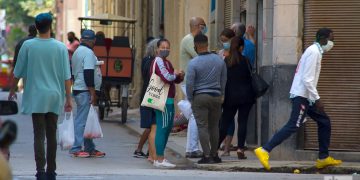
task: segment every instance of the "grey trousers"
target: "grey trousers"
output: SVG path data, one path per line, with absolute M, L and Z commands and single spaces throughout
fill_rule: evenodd
M 32 115 L 34 135 L 34 150 L 35 154 L 36 168 L 37 172 L 45 172 L 45 165 L 47 164 L 46 172 L 50 173 L 55 172 L 56 168 L 56 158 L 57 144 L 56 135 L 58 115 L 51 113 L 33 113 Z M 45 153 L 45 148 L 44 144 L 45 140 L 45 136 L 47 141 L 46 154 Z
M 219 122 L 221 115 L 221 97 L 216 97 L 206 94 L 196 94 L 192 103 L 192 108 L 196 121 L 198 127 L 200 144 L 201 144 L 203 150 L 204 156 L 208 157 L 213 155 L 213 157 L 217 155 L 219 136 Z

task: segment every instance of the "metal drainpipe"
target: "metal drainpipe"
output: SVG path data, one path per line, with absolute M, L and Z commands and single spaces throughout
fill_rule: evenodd
M 256 131 L 257 145 L 260 146 L 261 144 L 261 108 L 261 98 L 256 100 L 256 120 L 256 125 L 255 123 Z M 258 60 L 258 46 L 257 44 L 255 50 L 255 65 L 257 73 L 259 73 Z M 259 18 L 258 16 L 259 0 L 257 0 L 256 5 L 256 28 L 259 29 L 258 18 Z M 256 44 L 259 42 L 258 39 L 259 33 L 256 33 L 256 38 L 255 36 L 256 42 Z

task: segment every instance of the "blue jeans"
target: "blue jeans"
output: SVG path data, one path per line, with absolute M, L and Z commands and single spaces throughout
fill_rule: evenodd
M 318 110 L 314 105 L 310 106 L 308 100 L 302 97 L 296 97 L 292 99 L 292 110 L 290 118 L 286 125 L 279 131 L 274 135 L 270 141 L 262 147 L 269 152 L 278 145 L 280 144 L 294 133 L 303 123 L 306 115 L 310 116 L 317 124 L 318 128 L 319 155 L 319 159 L 323 159 L 329 156 L 328 148 L 330 143 L 331 129 L 331 125 L 330 120 L 326 113 Z
M 77 112 L 76 116 L 74 120 L 75 136 L 75 141 L 73 146 L 70 151 L 70 153 L 72 153 L 77 152 L 82 150 L 82 145 L 84 142 L 84 151 L 91 153 L 95 150 L 95 144 L 94 144 L 92 139 L 90 139 L 84 138 L 84 131 L 90 107 L 90 93 L 88 92 L 84 92 L 74 96 L 77 107 Z

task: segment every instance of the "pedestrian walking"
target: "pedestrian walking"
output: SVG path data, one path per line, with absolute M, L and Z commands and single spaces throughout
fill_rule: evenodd
M 5 54 L 6 54 L 8 50 L 6 40 L 4 37 L 0 35 L 0 57 Z
M 28 32 L 29 32 L 28 36 L 22 39 L 16 44 L 15 48 L 14 55 L 11 72 L 10 74 L 14 74 L 13 73 L 17 60 L 20 49 L 25 41 L 31 39 L 35 38 L 37 35 L 37 30 L 35 25 L 30 25 L 28 28 Z M 18 91 L 21 92 L 23 90 L 24 80 L 22 79 L 20 79 L 18 85 Z
M 140 112 L 141 120 L 140 125 L 144 130 L 140 138 L 137 149 L 135 150 L 134 155 L 136 157 L 141 157 L 145 158 L 148 156 L 149 161 L 153 161 L 156 157 L 155 142 L 156 122 L 155 113 L 154 109 L 150 108 L 151 107 L 140 106 Z M 147 44 L 145 55 L 142 61 L 141 67 L 141 71 L 143 80 L 140 103 L 143 99 L 148 86 L 151 75 L 150 73 L 151 65 L 156 56 L 157 46 L 157 42 L 160 40 L 151 38 Z M 142 150 L 144 145 L 147 140 L 148 142 L 148 149 L 149 155 L 145 154 Z M 151 131 L 152 133 L 151 137 L 149 136 Z M 152 132 L 151 130 L 152 127 Z
M 96 150 L 93 140 L 94 139 L 84 138 L 84 132 L 87 119 L 91 105 L 95 105 L 97 98 L 96 91 L 100 91 L 101 84 L 102 80 L 102 76 L 100 68 L 98 66 L 98 61 L 92 49 L 95 44 L 95 35 L 94 31 L 90 30 L 84 30 L 81 35 L 81 42 L 80 46 L 76 49 L 73 55 L 72 71 L 73 79 L 74 77 L 73 92 L 74 97 L 77 107 L 77 113 L 74 120 L 75 136 L 75 141 L 72 148 L 70 149 L 69 153 L 76 157 L 84 158 L 89 157 L 104 157 L 106 153 Z
M 14 54 L 13 63 L 13 67 L 15 67 L 17 60 L 20 49 L 25 41 L 31 39 L 35 38 L 37 36 L 37 32 L 36 27 L 35 25 L 30 25 L 28 28 L 28 34 L 29 32 L 28 36 L 22 39 L 16 44 Z
M 72 57 L 76 49 L 79 47 L 80 43 L 79 39 L 76 36 L 74 32 L 71 31 L 67 33 L 67 37 L 68 41 L 67 43 L 67 47 L 69 54 L 69 58 L 71 62 L 72 58 Z
M 190 33 L 183 38 L 180 45 L 180 68 L 184 70 L 185 71 L 187 71 L 188 64 L 190 60 L 197 56 L 197 54 L 195 50 L 194 49 L 194 36 L 200 33 L 205 34 L 206 34 L 207 30 L 206 24 L 203 18 L 197 17 L 192 17 L 189 24 L 190 26 Z M 192 114 L 188 120 L 187 138 L 186 151 L 185 157 L 190 158 L 199 158 L 203 156 L 203 154 L 200 150 L 199 145 L 199 139 L 198 130 L 195 119 L 193 115 Z M 186 89 L 185 87 L 182 88 Z
M 164 158 L 164 153 L 166 146 L 171 130 L 173 126 L 174 114 L 174 99 L 176 91 L 175 87 L 175 83 L 180 83 L 183 81 L 185 73 L 183 71 L 177 72 L 174 69 L 171 63 L 167 58 L 170 52 L 170 42 L 166 39 L 160 39 L 157 43 L 157 56 L 153 62 L 151 67 L 152 67 L 155 66 L 155 74 L 159 76 L 161 80 L 170 85 L 169 91 L 166 102 L 164 112 L 159 110 L 155 110 L 156 120 L 156 132 L 155 139 L 156 153 L 156 157 L 154 160 L 154 166 L 159 167 L 166 167 L 171 168 L 176 166 Z M 150 73 L 151 74 L 154 68 L 151 68 Z
M 34 138 L 34 147 L 36 166 L 37 171 L 36 176 L 38 180 L 52 180 L 56 179 L 56 156 L 57 144 L 56 135 L 58 115 L 64 111 L 62 108 L 65 100 L 65 111 L 68 112 L 72 110 L 71 97 L 71 78 L 69 65 L 68 52 L 66 46 L 62 43 L 50 37 L 50 32 L 52 21 L 52 16 L 48 13 L 42 13 L 36 16 L 35 21 L 36 28 L 39 32 L 39 37 L 24 42 L 20 50 L 14 72 L 14 80 L 9 95 L 9 99 L 16 97 L 15 90 L 18 82 L 20 78 L 25 78 L 26 80 L 22 102 L 21 113 L 32 115 Z M 45 136 L 46 138 L 46 152 L 44 146 Z M 45 172 L 45 164 L 47 166 Z
M 329 156 L 329 150 L 331 131 L 331 123 L 330 119 L 326 113 L 317 90 L 317 85 L 321 69 L 322 54 L 331 50 L 334 45 L 334 39 L 333 30 L 326 28 L 320 28 L 316 34 L 316 40 L 313 45 L 310 46 L 306 49 L 301 58 L 296 69 L 294 78 L 290 92 L 290 96 L 292 103 L 292 111 L 289 119 L 286 125 L 285 125 L 262 147 L 255 149 L 255 154 L 265 169 L 270 170 L 269 157 L 269 153 L 277 146 L 292 135 L 299 128 L 306 122 L 305 120 L 306 114 L 317 123 L 318 129 L 319 157 L 316 163 L 316 168 L 320 169 L 329 166 L 341 165 L 342 161 L 334 159 L 333 157 Z
M 242 54 L 244 47 L 244 39 L 236 35 L 231 41 L 231 45 L 230 52 L 229 56 L 225 58 L 225 62 L 227 67 L 227 79 L 225 91 L 225 97 L 223 105 L 223 111 L 220 128 L 220 135 L 219 142 L 222 142 L 228 134 L 229 128 L 234 122 L 234 118 L 236 113 L 238 113 L 237 119 L 238 129 L 237 139 L 238 141 L 238 146 L 237 151 L 238 159 L 246 159 L 245 152 L 245 143 L 247 131 L 247 126 L 248 118 L 250 111 L 252 107 L 255 102 L 255 95 L 251 83 L 251 73 L 249 69 L 249 60 L 245 58 Z M 224 153 L 229 153 L 225 151 Z
M 195 50 L 199 56 L 198 56 L 191 60 L 188 66 L 186 78 L 186 93 L 189 101 L 191 101 L 193 113 L 195 117 L 199 133 L 200 141 L 204 155 L 198 162 L 199 164 L 218 163 L 222 162 L 217 153 L 219 138 L 219 120 L 221 116 L 221 112 L 222 96 L 224 95 L 226 80 L 226 66 L 224 61 L 216 54 L 209 53 L 208 48 L 208 39 L 204 34 L 199 34 L 194 37 Z

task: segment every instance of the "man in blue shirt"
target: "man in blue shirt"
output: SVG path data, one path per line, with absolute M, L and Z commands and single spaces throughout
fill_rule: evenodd
M 9 95 L 9 99 L 16 98 L 15 89 L 20 78 L 23 78 L 25 83 L 21 111 L 23 113 L 32 115 L 34 138 L 34 148 L 37 174 L 36 175 L 38 180 L 56 180 L 56 156 L 57 144 L 56 135 L 58 115 L 65 110 L 68 113 L 72 110 L 71 97 L 71 78 L 69 64 L 68 54 L 66 46 L 62 43 L 50 37 L 52 17 L 49 13 L 42 13 L 36 16 L 35 21 L 36 27 L 39 32 L 39 37 L 25 41 L 21 48 L 17 59 L 17 63 L 14 70 L 14 80 Z M 46 152 L 44 146 L 45 136 L 47 141 Z M 47 165 L 46 172 L 44 166 Z
M 203 157 L 197 162 L 200 164 L 221 163 L 221 160 L 218 156 L 219 126 L 219 121 L 221 114 L 222 97 L 224 94 L 227 75 L 226 63 L 216 54 L 208 53 L 208 37 L 202 34 L 199 34 L 194 37 L 195 51 L 197 52 L 198 56 L 194 58 L 189 62 L 186 78 L 186 94 L 188 99 L 192 104 L 192 109 L 198 128 L 199 138 L 203 151 Z

